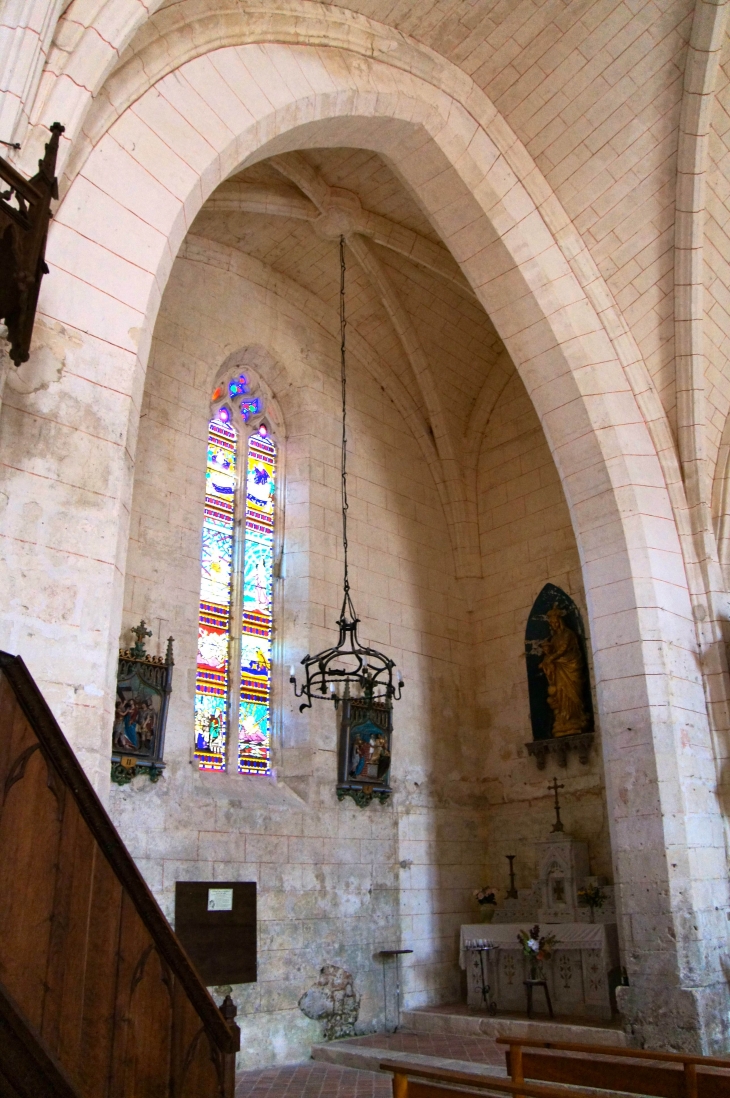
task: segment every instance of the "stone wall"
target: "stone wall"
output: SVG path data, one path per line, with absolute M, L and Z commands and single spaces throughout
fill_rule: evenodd
M 513 368 L 486 427 L 479 466 L 478 492 L 485 579 L 458 582 L 435 487 L 397 410 L 354 355 L 350 389 L 350 551 L 353 585 L 364 637 L 394 655 L 408 683 L 395 713 L 393 806 L 363 809 L 334 800 L 336 725 L 330 706 L 300 717 L 283 670 L 333 635 L 340 580 L 336 345 L 293 305 L 294 287 L 281 277 L 272 296 L 270 277 L 253 261 L 193 238 L 173 268 L 155 332 L 145 391 L 134 490 L 124 612 L 126 628 L 145 616 L 160 646 L 170 632 L 176 637 L 176 669 L 167 736 L 165 780 L 112 790 L 110 811 L 169 917 L 173 916 L 175 879 L 255 879 L 259 887 L 259 983 L 234 989 L 245 1037 L 242 1063 L 279 1062 L 303 1055 L 322 1027 L 301 1015 L 296 1002 L 325 963 L 351 970 L 362 999 L 360 1027 L 383 1025 L 382 971 L 375 951 L 400 944 L 415 950 L 404 966 L 404 1003 L 412 1007 L 460 998 L 461 978 L 456 965 L 458 926 L 477 917 L 470 891 L 487 882 L 506 885 L 504 853 L 517 851 L 521 885 L 533 879 L 533 841 L 544 836 L 552 823 L 547 770 L 539 773 L 522 745 L 531 738 L 522 647 L 526 616 L 543 582 L 554 581 L 574 596 L 585 613 L 577 551 L 557 472 L 531 404 Z M 282 576 L 277 582 L 277 668 L 274 675 L 275 780 L 199 772 L 192 760 L 192 720 L 206 427 L 211 386 L 233 347 L 244 354 L 274 394 L 287 435 L 281 452 L 285 531 Z M 573 759 L 567 779 L 565 823 L 590 843 L 594 873 L 612 877 L 599 749 L 585 769 Z
M 33 358 L 5 388 L 2 423 L 2 645 L 26 658 L 102 797 L 107 793 L 108 741 L 139 417 L 150 339 L 170 269 L 197 213 L 221 181 L 272 152 L 347 145 L 377 151 L 410 190 L 468 281 L 521 377 L 556 459 L 578 546 L 589 616 L 624 949 L 632 984 L 626 1019 L 646 1040 L 706 1051 L 727 1048 L 727 806 L 728 678 L 723 633 L 728 597 L 716 561 L 728 558 L 728 529 L 717 542 L 706 521 L 709 496 L 703 454 L 716 466 L 716 520 L 727 528 L 728 442 L 725 328 L 728 247 L 724 210 L 727 5 L 687 0 L 561 4 L 481 0 L 469 10 L 442 0 L 393 8 L 383 0 L 322 6 L 281 0 L 275 12 L 221 0 L 212 18 L 206 0 L 166 4 L 154 14 L 138 0 L 97 7 L 38 0 L 27 23 L 12 5 L 3 8 L 7 137 L 23 136 L 18 165 L 30 175 L 53 119 L 67 123 L 60 156 L 61 200 L 51 227 Z M 419 567 L 417 642 L 395 643 L 393 621 L 383 618 L 390 640 L 427 685 L 411 719 L 414 771 L 433 774 L 431 789 L 415 777 L 398 831 L 425 851 L 451 813 L 482 810 L 472 776 L 485 744 L 471 733 L 436 749 L 448 718 L 434 702 L 458 680 L 466 706 L 476 671 L 465 670 L 449 621 L 429 633 L 431 587 L 444 526 L 435 524 L 415 555 Z M 426 485 L 424 463 L 440 444 L 442 471 L 453 474 L 461 449 L 460 423 L 439 409 L 439 388 L 431 382 L 406 418 L 422 433 L 416 485 Z M 139 570 L 127 586 L 127 625 L 141 607 L 154 618 L 145 589 L 173 592 L 171 559 L 179 557 L 186 599 L 191 597 L 193 520 L 185 519 L 162 544 L 158 578 Z M 282 730 L 282 779 L 304 803 L 314 805 L 323 729 L 298 723 Z M 428 868 L 413 889 L 413 909 L 438 911 L 441 873 Z M 306 571 L 297 597 L 333 611 L 323 574 Z M 455 623 L 495 592 L 464 583 L 452 599 Z M 166 404 L 176 439 L 203 438 L 177 397 Z M 413 356 L 415 324 L 391 307 L 387 314 L 424 379 L 423 356 Z M 410 994 L 438 994 L 436 954 L 417 979 Z M 322 621 L 295 622 L 294 648 L 327 635 Z M 250 339 L 239 331 L 204 362 L 209 371 Z M 515 647 L 534 575 L 529 574 L 508 630 Z M 454 511 L 466 545 L 475 526 L 466 505 Z M 159 605 L 158 629 L 184 614 Z M 255 341 L 282 362 L 270 345 L 278 321 Z M 303 552 L 314 561 L 326 557 L 315 537 Z M 516 751 L 519 717 L 505 738 Z M 395 343 L 382 311 L 374 322 Z M 409 802 L 418 824 L 403 823 Z
M 225 248 L 176 261 L 157 324 L 145 389 L 135 477 L 124 611 L 126 629 L 144 616 L 154 631 L 153 645 L 174 634 L 176 663 L 166 742 L 167 769 L 163 781 L 112 789 L 110 807 L 114 820 L 168 916 L 173 917 L 176 879 L 256 880 L 259 888 L 259 983 L 234 989 L 243 1033 L 242 1065 L 304 1058 L 323 1025 L 304 1017 L 296 1003 L 325 963 L 352 971 L 362 1001 L 359 1024 L 366 1028 L 383 1024 L 383 980 L 377 950 L 403 944 L 415 950 L 405 974 L 407 1003 L 415 1005 L 457 997 L 460 977 L 456 966 L 458 927 L 470 915 L 470 890 L 480 884 L 484 818 L 458 790 L 477 756 L 470 733 L 469 696 L 463 673 L 466 644 L 464 599 L 453 578 L 453 561 L 435 488 L 407 426 L 355 356 L 350 374 L 350 553 L 353 590 L 365 639 L 393 654 L 408 684 L 395 712 L 394 750 L 395 806 L 360 808 L 336 799 L 336 718 L 329 703 L 300 717 L 283 669 L 332 640 L 341 595 L 337 344 L 281 296 L 261 286 L 262 266 L 248 262 L 246 278 L 223 268 Z M 245 350 L 280 404 L 287 434 L 282 450 L 285 533 L 277 631 L 275 779 L 203 773 L 193 763 L 193 706 L 206 429 L 210 394 L 218 369 L 234 348 Z
M 546 788 L 555 775 L 565 787 L 561 793 L 563 823 L 575 838 L 588 842 L 592 875 L 613 878 L 599 728 L 588 765 L 583 765 L 572 755 L 566 769 L 559 768 L 553 757 L 540 772 L 524 746 L 532 739 L 524 648 L 525 627 L 533 602 L 548 581 L 564 589 L 579 606 L 587 632 L 589 627 L 578 552 L 560 480 L 535 411 L 518 376 L 513 372 L 495 405 L 484 436 L 479 465 L 479 502 L 480 532 L 485 574 L 474 615 L 478 641 L 476 735 L 486 745 L 481 772 L 487 795 L 488 859 L 490 883 L 503 889 L 508 880 L 507 853 L 516 854 L 515 869 L 518 889 L 529 889 L 536 874 L 534 841 L 546 838 L 554 822 L 553 797 Z

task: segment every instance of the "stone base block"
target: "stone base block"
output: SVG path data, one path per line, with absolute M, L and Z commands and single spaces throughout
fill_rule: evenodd
M 550 1021 L 503 1015 L 489 1016 L 480 1012 L 469 1012 L 458 1006 L 451 1010 L 448 1006 L 423 1010 L 403 1010 L 401 1014 L 401 1027 L 404 1031 L 423 1034 L 476 1036 L 518 1038 L 549 1041 L 556 1041 L 626 1047 L 625 1033 L 614 1025 L 592 1025 L 585 1022 L 562 1019 Z
M 730 993 L 727 984 L 718 984 L 704 988 L 669 988 L 648 989 L 622 986 L 616 989 L 617 1002 L 629 1044 L 636 1047 L 709 1055 L 723 1055 L 730 1051 Z

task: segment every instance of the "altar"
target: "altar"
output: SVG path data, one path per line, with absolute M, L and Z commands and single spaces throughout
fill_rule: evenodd
M 610 987 L 619 966 L 617 927 L 615 923 L 566 923 L 541 925 L 541 934 L 553 935 L 556 940 L 550 960 L 544 961 L 542 965 L 555 1013 L 610 1020 L 612 1016 Z M 467 1003 L 471 1008 L 487 1010 L 489 1002 L 494 1001 L 499 1011 L 525 1012 L 526 995 L 523 981 L 530 975 L 529 962 L 523 955 L 517 931 L 529 929 L 529 923 L 480 924 L 461 926 L 460 964 L 467 974 Z M 537 989 L 534 1004 L 535 1013 L 548 1013 L 544 997 Z M 484 974 L 490 990 L 486 1003 L 482 990 Z M 473 944 L 488 947 L 486 953 L 468 946 Z

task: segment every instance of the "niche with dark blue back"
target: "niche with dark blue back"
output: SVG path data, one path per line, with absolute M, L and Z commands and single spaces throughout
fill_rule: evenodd
M 594 731 L 594 720 L 585 634 L 580 613 L 574 601 L 560 588 L 548 582 L 543 588 L 534 603 L 527 621 L 525 636 L 525 649 L 532 730 L 535 741 Z

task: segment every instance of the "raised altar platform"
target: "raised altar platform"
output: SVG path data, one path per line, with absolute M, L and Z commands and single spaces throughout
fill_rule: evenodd
M 395 1057 L 406 1064 L 463 1071 L 473 1075 L 489 1075 L 505 1077 L 505 1049 L 494 1042 L 497 1037 L 571 1042 L 598 1045 L 626 1047 L 626 1035 L 619 1025 L 568 1017 L 529 1020 L 523 1015 L 499 1014 L 495 1016 L 473 1011 L 463 1002 L 445 1005 L 402 1010 L 402 1028 L 395 1034 L 376 1034 L 314 1044 L 311 1051 L 312 1060 L 353 1068 L 377 1072 L 381 1061 Z
M 555 1013 L 610 1021 L 613 1012 L 610 991 L 612 973 L 619 967 L 617 924 L 558 923 L 542 925 L 541 933 L 555 935 L 556 942 L 551 959 L 542 964 Z M 498 1011 L 519 1012 L 527 1008 L 524 981 L 529 975 L 529 962 L 523 955 L 517 931 L 529 929 L 526 923 L 480 924 L 462 925 L 460 944 L 460 965 L 467 973 L 467 1005 L 473 1009 L 487 1011 L 489 1002 L 495 1001 Z M 548 1013 L 544 997 L 539 990 L 535 993 L 534 1013 Z M 466 942 L 478 942 L 491 946 L 485 954 L 466 947 Z M 486 978 L 490 991 L 486 1001 L 482 989 L 483 980 L 482 959 Z

